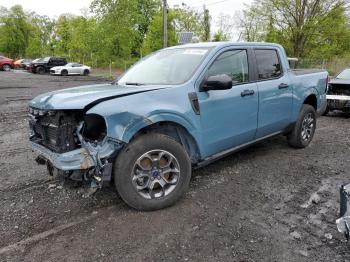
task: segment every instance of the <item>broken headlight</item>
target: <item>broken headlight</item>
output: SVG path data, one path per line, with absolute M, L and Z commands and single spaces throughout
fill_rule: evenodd
M 82 132 L 83 137 L 88 140 L 93 141 L 99 141 L 103 139 L 105 137 L 107 133 L 107 129 L 106 125 L 105 120 L 102 116 L 95 114 L 89 114 L 84 116 L 84 126 Z

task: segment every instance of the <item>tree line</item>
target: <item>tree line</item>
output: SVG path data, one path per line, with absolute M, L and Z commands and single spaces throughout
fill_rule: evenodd
M 255 0 L 252 5 L 247 7 L 238 17 L 237 22 L 240 32 L 240 39 L 247 41 L 262 41 L 279 43 L 283 45 L 288 55 L 299 58 L 305 58 L 330 59 L 336 56 L 350 55 L 350 33 L 349 4 L 348 0 Z
M 40 16 L 34 12 L 26 13 L 20 5 L 16 5 L 8 9 L 0 6 L 0 52 L 12 58 L 27 57 L 33 58 L 51 55 L 60 56 L 68 56 L 71 60 L 94 63 L 105 65 L 118 58 L 129 59 L 135 57 L 139 58 L 161 48 L 163 44 L 162 40 L 163 30 L 162 1 L 158 0 L 93 0 L 90 6 L 90 14 L 74 15 L 69 13 L 60 15 L 56 20 L 45 16 Z M 168 46 L 178 44 L 178 32 L 187 31 L 193 32 L 200 41 L 210 41 L 210 28 L 211 18 L 207 9 L 193 9 L 183 4 L 177 8 L 168 9 Z
M 34 12 L 26 12 L 19 4 L 10 8 L 0 7 L 0 53 L 13 58 L 27 57 L 34 58 L 53 55 L 58 56 L 66 56 L 73 61 L 82 62 L 105 67 L 110 61 L 135 59 L 162 48 L 163 25 L 162 12 L 162 0 L 93 0 L 90 6 L 90 12 L 81 15 L 63 14 L 56 19 L 39 15 Z M 233 16 L 221 14 L 216 20 L 216 32 L 210 32 L 212 19 L 206 7 L 195 9 L 183 4 L 178 7 L 168 9 L 168 46 L 178 44 L 178 33 L 184 31 L 193 31 L 198 41 L 222 41 L 231 39 L 232 28 L 236 27 L 239 33 L 239 40 L 250 41 L 262 41 L 280 43 L 285 47 L 288 55 L 300 58 L 328 58 L 350 54 L 350 38 L 349 11 L 347 0 L 255 0 L 252 5 L 246 7 L 241 14 L 237 13 Z

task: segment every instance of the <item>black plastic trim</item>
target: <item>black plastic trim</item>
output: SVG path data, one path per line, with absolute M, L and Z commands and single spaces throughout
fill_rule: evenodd
M 197 94 L 194 92 L 189 93 L 188 95 L 192 108 L 196 115 L 200 115 L 200 108 Z

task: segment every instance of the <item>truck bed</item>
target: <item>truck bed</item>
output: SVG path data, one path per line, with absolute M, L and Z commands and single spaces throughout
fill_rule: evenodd
M 315 73 L 326 72 L 326 70 L 324 69 L 292 69 L 291 71 L 296 75 L 298 76 L 303 75 L 311 74 Z

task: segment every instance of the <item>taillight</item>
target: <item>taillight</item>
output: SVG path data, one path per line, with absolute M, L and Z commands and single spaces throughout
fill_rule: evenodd
M 328 90 L 328 86 L 330 81 L 330 77 L 331 76 L 327 75 L 326 84 L 325 92 L 326 94 Z

